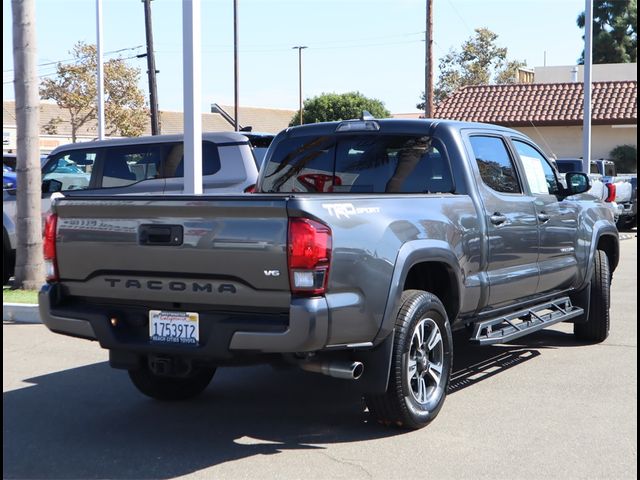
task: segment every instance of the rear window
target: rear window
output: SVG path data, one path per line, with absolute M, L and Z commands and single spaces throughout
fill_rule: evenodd
M 329 135 L 288 138 L 278 144 L 266 168 L 262 181 L 261 191 L 287 193 L 295 192 L 326 193 L 439 193 L 452 192 L 454 188 L 448 159 L 439 141 L 427 136 L 417 135 Z
M 614 164 L 606 163 L 605 164 L 605 176 L 610 176 L 608 177 L 616 176 L 616 171 L 615 166 Z

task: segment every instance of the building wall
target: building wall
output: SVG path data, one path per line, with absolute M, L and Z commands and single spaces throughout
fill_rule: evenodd
M 556 127 L 519 127 L 515 128 L 531 138 L 549 155 L 558 158 L 569 157 L 576 158 L 582 156 L 583 126 L 558 126 Z M 611 150 L 620 145 L 634 145 L 637 149 L 637 125 L 621 125 L 609 126 L 593 125 L 592 129 L 591 158 L 609 158 Z
M 65 144 L 72 143 L 72 139 L 71 136 L 61 135 L 54 135 L 40 134 L 39 139 L 39 145 L 40 153 L 43 154 L 49 153 L 57 147 Z M 3 152 L 14 153 L 16 152 L 17 133 L 16 127 L 4 125 L 3 128 Z M 77 136 L 77 142 L 90 141 L 95 140 L 95 137 L 83 136 Z
M 637 63 L 621 63 L 617 64 L 600 64 L 592 65 L 592 82 L 617 81 L 624 81 L 637 80 Z M 559 83 L 572 82 L 572 71 L 576 66 L 571 65 L 567 66 L 534 67 L 534 83 Z M 584 82 L 584 65 L 578 65 L 578 82 Z

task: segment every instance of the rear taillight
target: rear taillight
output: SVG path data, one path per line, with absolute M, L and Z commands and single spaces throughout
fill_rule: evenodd
M 46 281 L 56 281 L 58 278 L 58 274 L 56 252 L 57 214 L 50 213 L 46 219 L 44 230 L 43 249 L 44 253 L 45 269 Z
M 293 218 L 289 221 L 288 244 L 288 264 L 291 289 L 292 293 L 308 295 L 320 295 L 325 293 L 329 272 L 332 243 L 331 231 L 329 227 L 319 222 L 304 218 Z
M 615 201 L 616 195 L 616 188 L 615 184 L 608 183 L 606 185 L 608 192 L 607 199 L 606 197 L 605 202 L 611 202 Z
M 244 189 L 244 193 L 255 193 L 256 189 L 256 184 L 251 184 L 253 185 L 250 185 Z

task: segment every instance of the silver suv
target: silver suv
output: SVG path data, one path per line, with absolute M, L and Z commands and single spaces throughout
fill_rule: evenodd
M 42 208 L 43 214 L 49 210 L 52 183 L 57 184 L 52 190 L 60 190 L 64 193 L 83 189 L 85 194 L 156 194 L 181 193 L 183 189 L 183 135 L 160 135 L 146 137 L 124 138 L 69 144 L 58 147 L 49 155 L 42 168 L 43 187 Z M 257 163 L 247 136 L 232 132 L 203 133 L 202 154 L 203 191 L 207 192 L 226 193 L 240 193 L 255 184 L 258 172 Z M 3 190 L 3 284 L 6 284 L 13 272 L 15 260 L 16 189 Z

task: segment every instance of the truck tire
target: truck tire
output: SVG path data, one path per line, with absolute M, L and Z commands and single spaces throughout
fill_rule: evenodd
M 401 307 L 396 318 L 394 344 L 392 355 L 389 382 L 386 393 L 381 395 L 365 395 L 365 401 L 371 415 L 381 423 L 411 429 L 423 428 L 436 417 L 444 402 L 450 378 L 453 359 L 453 345 L 450 325 L 443 303 L 433 294 L 418 290 L 408 290 L 402 293 Z
M 198 368 L 186 377 L 176 377 L 156 375 L 146 365 L 138 369 L 128 371 L 131 380 L 135 387 L 142 393 L 154 399 L 165 401 L 176 401 L 187 400 L 196 397 L 204 391 L 210 382 L 215 372 L 216 368 Z
M 610 320 L 609 316 L 610 302 L 610 271 L 608 258 L 604 251 L 600 250 L 596 250 L 594 258 L 594 267 L 590 285 L 590 298 L 588 315 L 586 321 L 574 324 L 574 335 L 580 340 L 597 343 L 604 341 L 609 336 Z

